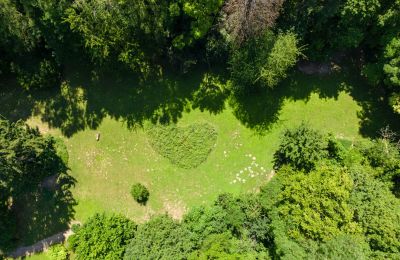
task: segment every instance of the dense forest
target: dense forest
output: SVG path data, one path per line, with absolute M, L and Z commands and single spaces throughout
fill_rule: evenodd
M 152 104 L 154 93 L 165 93 L 166 86 L 179 88 L 167 80 L 161 81 L 167 74 L 177 76 L 195 74 L 199 67 L 206 69 L 208 75 L 202 83 L 205 87 L 194 94 L 193 107 L 215 113 L 222 109 L 218 102 L 228 96 L 239 110 L 248 105 L 240 102 L 247 97 L 257 106 L 262 95 L 278 96 L 282 82 L 303 62 L 328 66 L 334 72 L 336 64 L 344 64 L 364 82 L 363 95 L 378 100 L 390 115 L 390 119 L 379 116 L 365 120 L 378 126 L 381 130 L 354 142 L 339 140 L 334 136 L 314 129 L 306 123 L 292 126 L 281 134 L 278 149 L 274 152 L 273 169 L 275 176 L 255 193 L 232 194 L 222 193 L 212 204 L 190 208 L 180 221 L 165 215 L 156 215 L 141 224 L 121 214 L 108 212 L 96 214 L 83 223 L 72 226 L 73 234 L 64 245 L 53 248 L 53 259 L 135 259 L 400 259 L 400 151 L 398 134 L 400 118 L 400 0 L 335 0 L 329 1 L 299 0 L 0 0 L 0 88 L 12 82 L 27 96 L 59 90 L 62 97 L 57 105 L 66 108 L 64 115 L 53 111 L 56 104 L 49 102 L 44 109 L 51 125 L 59 128 L 67 138 L 87 126 L 95 130 L 106 113 L 104 107 L 86 115 L 83 124 L 77 117 L 80 107 L 68 108 L 69 100 L 79 100 L 80 93 L 72 92 L 65 77 L 66 69 L 82 63 L 90 68 L 91 77 L 130 75 L 148 87 L 137 92 L 146 100 L 138 113 L 124 115 L 112 99 L 107 107 L 114 107 L 116 119 L 125 116 L 128 127 L 145 125 L 145 121 L 163 125 L 176 122 L 186 107 L 178 93 L 162 104 Z M 69 173 L 67 148 L 62 139 L 42 133 L 19 118 L 3 115 L 6 105 L 0 103 L 0 260 L 19 246 L 20 234 L 18 228 L 25 223 L 15 215 L 28 204 L 40 204 L 47 213 L 35 212 L 34 220 L 48 224 L 48 211 L 54 216 L 49 222 L 66 228 L 73 217 L 73 208 L 76 204 L 70 190 L 77 182 Z M 209 142 L 197 142 L 204 146 L 205 156 L 200 149 L 191 149 L 192 156 L 182 159 L 181 154 L 169 159 L 183 168 L 193 168 L 205 161 L 217 137 L 213 128 L 206 126 L 199 136 L 209 135 Z M 130 191 L 135 200 L 144 206 L 152 192 L 138 182 Z M 254 116 L 250 112 L 237 116 L 245 126 L 259 133 L 270 128 L 254 123 Z M 167 145 L 164 130 L 153 129 L 151 134 L 157 142 L 152 145 L 161 150 Z M 56 175 L 57 188 L 46 189 L 43 180 Z M 260 105 L 270 106 L 272 110 L 283 102 L 278 98 Z M 45 235 L 51 235 L 57 231 L 48 229 Z M 108 91 L 119 93 L 117 87 Z M 386 128 L 387 121 L 395 123 Z
M 98 66 L 126 68 L 138 73 L 142 78 L 155 77 L 168 69 L 187 71 L 196 63 L 227 63 L 230 71 L 233 88 L 246 89 L 261 85 L 273 88 L 285 75 L 288 69 L 300 58 L 328 60 L 336 53 L 340 52 L 356 56 L 361 73 L 372 84 L 383 88 L 393 109 L 399 113 L 399 62 L 400 45 L 399 38 L 399 2 L 374 0 L 303 1 L 263 0 L 246 1 L 234 0 L 225 2 L 221 0 L 175 1 L 119 1 L 107 0 L 79 1 L 21 0 L 17 1 L 1 0 L 0 42 L 2 74 L 13 73 L 21 86 L 26 89 L 55 87 L 62 79 L 63 67 L 73 55 L 84 56 Z

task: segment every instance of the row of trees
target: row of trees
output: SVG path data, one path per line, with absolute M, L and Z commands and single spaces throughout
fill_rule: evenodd
M 400 206 L 398 181 L 400 177 L 400 154 L 398 146 L 387 138 L 353 144 L 339 142 L 330 135 L 324 135 L 303 124 L 297 128 L 285 131 L 281 144 L 275 155 L 276 176 L 257 194 L 244 194 L 238 197 L 227 194 L 220 195 L 212 206 L 205 206 L 191 209 L 179 223 L 166 215 L 153 217 L 146 223 L 137 225 L 122 216 L 97 214 L 76 230 L 75 234 L 69 239 L 69 245 L 78 259 L 231 259 L 371 259 L 395 259 L 400 253 Z
M 400 29 L 399 25 L 400 19 L 400 2 L 387 0 L 341 0 L 326 2 L 327 1 L 285 0 L 283 10 L 279 19 L 279 28 L 292 28 L 299 37 L 303 43 L 307 45 L 307 56 L 313 58 L 326 59 L 336 51 L 351 51 L 361 52 L 364 56 L 358 61 L 362 66 L 362 74 L 369 80 L 372 85 L 383 85 L 391 96 L 390 103 L 395 111 L 399 114 L 400 72 Z
M 86 56 L 98 65 L 118 64 L 123 68 L 130 68 L 145 78 L 152 72 L 158 72 L 167 65 L 186 70 L 191 65 L 199 61 L 206 62 L 229 60 L 234 81 L 238 73 L 247 78 L 244 87 L 250 87 L 260 82 L 268 86 L 276 85 L 298 58 L 301 50 L 298 45 L 307 47 L 303 50 L 310 59 L 327 59 L 336 51 L 350 51 L 364 54 L 362 60 L 362 74 L 374 85 L 384 85 L 390 96 L 390 103 L 395 111 L 400 112 L 400 71 L 400 30 L 398 24 L 400 20 L 400 1 L 376 0 L 340 0 L 328 2 L 323 1 L 267 0 L 200 0 L 192 1 L 182 0 L 164 1 L 102 0 L 62 1 L 40 0 L 0 0 L 0 37 L 1 71 L 13 71 L 21 85 L 27 88 L 43 87 L 57 85 L 62 67 L 73 53 Z M 238 62 L 257 66 L 254 70 L 237 71 Z M 255 56 L 255 61 L 251 62 L 249 55 Z

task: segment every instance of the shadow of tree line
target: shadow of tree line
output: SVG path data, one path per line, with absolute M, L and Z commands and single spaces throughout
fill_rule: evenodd
M 321 98 L 337 98 L 341 91 L 348 92 L 362 108 L 358 116 L 360 120 L 360 134 L 369 137 L 375 137 L 381 128 L 388 125 L 395 131 L 400 131 L 399 117 L 395 115 L 387 104 L 387 98 L 380 88 L 370 87 L 352 66 L 344 67 L 342 72 L 323 76 L 312 76 L 294 72 L 275 89 L 255 87 L 245 93 L 230 93 L 225 84 L 228 79 L 228 72 L 198 66 L 189 73 L 185 74 L 168 73 L 153 75 L 145 81 L 129 72 L 111 69 L 95 69 L 81 64 L 89 64 L 82 60 L 65 67 L 65 83 L 58 88 L 26 93 L 15 87 L 3 86 L 0 95 L 3 104 L 0 113 L 12 120 L 29 117 L 32 113 L 41 117 L 42 121 L 48 123 L 50 127 L 59 128 L 67 138 L 87 128 L 96 129 L 107 116 L 124 122 L 128 128 L 141 127 L 145 121 L 164 123 L 177 122 L 184 112 L 196 108 L 215 114 L 222 112 L 227 102 L 233 109 L 233 113 L 242 124 L 261 135 L 279 120 L 279 115 L 285 100 L 309 100 L 311 93 L 318 93 Z
M 332 99 L 338 99 L 340 92 L 347 92 L 352 97 L 361 108 L 357 115 L 360 120 L 359 125 L 359 133 L 365 137 L 377 137 L 380 131 L 383 127 L 388 126 L 396 132 L 400 132 L 400 116 L 394 113 L 392 109 L 388 106 L 388 101 L 383 89 L 379 87 L 372 87 L 361 77 L 359 72 L 352 66 L 347 65 L 343 67 L 341 72 L 334 72 L 328 75 L 306 75 L 296 71 L 292 72 L 290 76 L 274 89 L 259 87 L 254 88 L 250 93 L 243 93 L 233 94 L 230 100 L 230 104 L 233 108 L 235 116 L 247 127 L 254 130 L 257 133 L 262 134 L 267 131 L 279 120 L 280 112 L 285 100 L 291 100 L 295 101 L 300 100 L 309 101 L 311 93 L 317 93 L 320 98 Z

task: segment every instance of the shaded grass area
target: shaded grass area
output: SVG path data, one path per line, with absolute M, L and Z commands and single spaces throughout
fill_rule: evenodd
M 208 123 L 194 123 L 184 127 L 178 127 L 174 125 L 163 126 L 163 125 L 150 126 L 146 131 L 150 139 L 149 139 L 152 146 L 159 154 L 170 160 L 171 163 L 186 169 L 195 168 L 205 161 L 212 150 L 215 146 L 217 137 L 217 133 L 214 127 Z
M 359 134 L 365 137 L 376 137 L 382 127 L 388 126 L 395 131 L 399 132 L 400 128 L 399 116 L 395 114 L 387 104 L 387 99 L 380 88 L 369 86 L 364 79 L 360 77 L 358 72 L 352 68 L 344 68 L 341 73 L 336 73 L 326 76 L 315 76 L 305 75 L 298 72 L 294 73 L 275 89 L 255 88 L 251 93 L 247 93 L 234 95 L 230 102 L 231 105 L 234 109 L 234 113 L 238 120 L 251 129 L 261 134 L 279 121 L 283 106 L 288 100 L 293 101 L 301 101 L 308 102 L 313 94 L 318 94 L 321 99 L 337 99 L 342 92 L 347 93 L 361 108 L 358 112 L 357 116 L 359 120 Z M 341 110 L 346 109 L 345 107 L 336 107 L 335 109 Z
M 200 68 L 189 74 L 181 75 L 158 75 L 148 82 L 142 82 L 133 76 L 118 72 L 97 72 L 89 68 L 69 68 L 65 72 L 66 83 L 59 88 L 28 93 L 22 91 L 14 85 L 13 81 L 0 81 L 0 114 L 12 120 L 20 118 L 40 127 L 43 132 L 50 133 L 64 139 L 69 153 L 69 166 L 77 184 L 71 191 L 77 203 L 75 219 L 83 221 L 96 212 L 102 211 L 123 213 L 139 222 L 144 221 L 155 214 L 167 212 L 178 219 L 190 207 L 211 203 L 222 191 L 235 193 L 257 191 L 258 187 L 267 181 L 272 167 L 272 156 L 278 145 L 282 130 L 298 125 L 303 121 L 324 132 L 331 132 L 338 138 L 348 143 L 355 139 L 375 136 L 382 127 L 388 125 L 395 130 L 400 129 L 398 118 L 390 110 L 379 91 L 368 86 L 351 69 L 324 77 L 310 76 L 294 73 L 274 90 L 266 89 L 255 89 L 242 95 L 228 95 L 225 74 Z M 183 137 L 170 138 L 168 133 L 160 133 L 160 139 L 153 138 L 160 147 L 155 149 L 143 127 L 147 123 L 174 124 L 175 129 L 205 123 L 211 125 L 219 135 L 215 140 L 210 138 L 215 147 L 205 144 L 201 154 L 209 154 L 193 161 L 190 157 L 191 152 L 187 153 L 189 167 L 180 167 L 170 162 L 183 155 L 176 143 Z M 146 207 L 138 205 L 129 194 L 131 185 L 138 182 L 144 184 L 149 190 L 151 195 Z M 24 231 L 32 240 L 44 235 L 38 228 Z M 171 156 L 159 151 L 167 147 L 176 148 Z M 37 218 L 28 208 L 25 215 L 28 221 Z M 248 167 L 253 167 L 257 174 L 249 174 Z M 101 133 L 100 141 L 96 141 L 96 133 Z
M 198 67 L 186 74 L 163 73 L 152 76 L 145 82 L 128 72 L 121 71 L 101 70 L 81 65 L 89 63 L 84 60 L 71 60 L 72 64 L 66 66 L 64 73 L 65 83 L 53 89 L 27 93 L 15 86 L 13 79 L 0 79 L 0 99 L 2 103 L 1 114 L 12 120 L 29 118 L 33 113 L 52 128 L 60 129 L 64 136 L 70 137 L 79 132 L 88 129 L 96 129 L 106 117 L 122 121 L 130 128 L 142 127 L 147 120 L 156 123 L 176 123 L 188 111 L 195 109 L 214 114 L 223 113 L 227 103 L 233 108 L 236 118 L 247 127 L 261 134 L 278 121 L 285 100 L 300 100 L 307 101 L 312 93 L 318 93 L 321 98 L 335 98 L 343 91 L 349 94 L 361 108 L 358 115 L 359 121 L 359 133 L 365 137 L 375 137 L 381 127 L 389 125 L 395 131 L 400 130 L 398 117 L 387 104 L 387 99 L 383 89 L 369 86 L 357 70 L 350 66 L 343 66 L 342 71 L 326 76 L 316 76 L 304 75 L 297 72 L 292 73 L 287 79 L 274 89 L 253 88 L 246 93 L 231 95 L 227 89 L 228 72 L 219 69 Z

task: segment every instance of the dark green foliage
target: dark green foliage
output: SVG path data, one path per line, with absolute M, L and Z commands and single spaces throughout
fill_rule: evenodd
M 2 159 L 2 167 L 8 171 L 2 175 L 4 183 L 7 183 L 7 189 L 14 194 L 18 194 L 24 190 L 27 186 L 31 186 L 38 185 L 44 177 L 55 174 L 59 168 L 63 163 L 57 154 L 53 137 L 42 137 L 37 128 L 31 128 L 21 121 L 15 123 L 11 123 L 4 120 L 0 120 L 0 155 Z
M 186 228 L 167 216 L 160 216 L 151 219 L 149 222 L 139 226 L 134 238 L 127 247 L 124 259 L 126 260 L 137 259 L 141 259 L 145 260 L 149 259 L 187 259 L 187 256 L 194 246 L 190 233 Z
M 42 53 L 44 48 L 46 53 L 51 52 L 52 57 L 58 62 L 64 61 L 69 59 L 72 52 L 77 50 L 77 42 L 76 35 L 69 30 L 69 26 L 65 21 L 66 11 L 70 6 L 73 1 L 67 0 L 60 0 L 56 1 L 48 0 L 19 0 L 27 17 L 30 18 L 38 31 L 38 36 L 40 36 L 41 45 L 39 45 L 40 51 Z M 43 44 L 46 46 L 41 46 Z
M 330 240 L 325 243 L 321 244 L 314 255 L 313 259 L 332 259 L 343 260 L 352 259 L 365 260 L 370 258 L 371 251 L 368 244 L 364 241 L 362 237 L 353 236 L 349 235 L 341 235 Z
M 16 76 L 18 82 L 20 86 L 27 90 L 45 88 L 53 88 L 58 86 L 60 82 L 61 77 L 59 71 L 60 70 L 58 64 L 53 60 L 42 59 L 38 64 L 34 63 L 29 63 L 22 66 L 14 62 L 11 67 L 13 72 Z
M 36 33 L 37 29 L 35 29 L 30 18 L 26 16 L 18 9 L 17 5 L 17 1 L 3 0 L 0 3 L 0 52 L 2 49 L 7 50 L 8 55 L 13 54 L 15 55 L 22 51 L 30 50 L 35 46 L 36 42 Z
M 353 188 L 353 182 L 349 175 L 343 170 L 335 166 L 324 166 L 322 165 L 315 170 L 308 173 L 298 172 L 286 167 L 280 169 L 277 176 L 279 185 L 276 190 L 269 190 L 264 191 L 263 196 L 272 196 L 270 200 L 272 210 L 276 211 L 277 217 L 283 221 L 287 227 L 287 232 L 288 236 L 300 242 L 309 239 L 317 241 L 327 241 L 341 234 L 348 233 L 357 233 L 361 230 L 353 220 L 354 213 L 350 205 L 350 195 Z
M 289 32 L 284 34 L 283 33 L 275 35 L 275 34 L 267 30 L 262 36 L 247 41 L 240 49 L 234 49 L 229 62 L 233 86 L 236 90 L 240 90 L 253 87 L 258 84 L 272 88 L 279 84 L 280 81 L 286 78 L 288 70 L 294 66 L 300 54 L 300 50 L 297 39 L 295 34 Z
M 235 236 L 242 238 L 246 237 L 255 241 L 262 243 L 270 242 L 271 238 L 271 231 L 269 227 L 270 220 L 266 213 L 262 207 L 257 196 L 250 195 L 235 197 L 229 194 L 221 194 L 217 199 L 212 207 L 206 207 L 194 208 L 185 215 L 183 221 L 183 225 L 192 232 L 192 237 L 198 247 L 208 237 L 213 234 L 220 234 L 228 231 Z
M 75 254 L 75 259 L 122 259 L 125 249 L 125 247 L 134 236 L 136 228 L 136 225 L 128 219 L 119 215 L 113 215 L 97 214 L 93 216 L 68 239 L 68 243 Z
M 64 163 L 66 165 L 68 165 L 69 157 L 68 150 L 65 144 L 63 139 L 61 138 L 57 137 L 55 138 L 54 139 L 55 143 L 54 145 L 56 149 L 57 154 L 61 159 Z
M 229 92 L 224 83 L 220 81 L 218 77 L 212 75 L 206 74 L 203 79 L 200 85 L 198 90 L 194 93 L 193 100 L 192 108 L 195 109 L 199 108 L 202 111 L 207 110 L 211 113 L 216 114 L 224 110 L 225 106 L 225 99 L 229 96 Z
M 370 168 L 355 165 L 349 170 L 356 185 L 352 191 L 351 202 L 352 206 L 355 210 L 355 220 L 361 225 L 366 240 L 369 244 L 372 250 L 385 253 L 394 254 L 399 254 L 400 250 L 400 200 L 395 197 L 384 183 L 378 180 L 373 178 L 374 170 Z
M 400 161 L 398 148 L 391 143 L 389 139 L 381 139 L 371 142 L 356 143 L 346 149 L 337 142 L 331 143 L 332 137 L 328 137 L 326 152 L 328 156 L 321 163 L 315 164 L 314 169 L 306 173 L 294 169 L 287 166 L 279 168 L 277 175 L 271 182 L 262 189 L 261 200 L 271 220 L 270 228 L 273 239 L 273 251 L 277 256 L 288 258 L 301 256 L 310 259 L 346 259 L 350 258 L 367 259 L 371 257 L 386 258 L 392 258 L 399 253 L 399 236 L 400 200 L 395 197 L 396 191 L 391 181 L 398 172 L 398 165 Z M 391 136 L 393 132 L 383 131 L 384 136 Z
M 386 138 L 381 138 L 373 141 L 362 144 L 357 148 L 362 155 L 364 159 L 364 163 L 373 167 L 374 171 L 373 175 L 383 181 L 387 183 L 391 186 L 392 191 L 398 196 L 400 193 L 400 185 L 399 181 L 400 175 L 400 151 L 398 145 L 391 140 Z
M 172 220 L 170 217 L 164 216 L 153 218 L 145 224 L 140 226 L 126 252 L 125 259 L 186 259 L 190 256 L 192 258 L 221 255 L 233 256 L 237 256 L 241 258 L 250 257 L 246 259 L 257 259 L 256 256 L 266 260 L 268 255 L 265 248 L 262 244 L 270 241 L 270 237 L 269 220 L 259 201 L 257 196 L 247 196 L 237 197 L 227 194 L 223 194 L 218 198 L 213 206 L 196 208 L 190 210 L 181 223 Z
M 248 41 L 240 48 L 232 53 L 229 61 L 232 83 L 235 90 L 242 90 L 254 86 L 260 76 L 260 71 L 263 66 L 268 59 L 268 55 L 273 47 L 275 36 L 273 33 L 268 31 L 258 38 L 252 39 Z
M 168 1 L 155 1 L 151 2 L 126 0 L 120 1 L 112 0 L 108 2 L 97 0 L 95 1 L 76 1 L 66 12 L 66 20 L 70 26 L 71 30 L 77 33 L 84 43 L 86 49 L 94 61 L 102 63 L 106 61 L 120 61 L 132 69 L 142 73 L 147 74 L 157 64 L 153 64 L 156 58 L 172 54 L 179 56 L 180 51 L 193 45 L 206 36 L 213 24 L 223 2 L 219 0 L 206 0 L 186 1 L 182 0 Z M 178 58 L 171 56 L 172 61 Z M 94 9 L 97 15 L 92 15 Z
M 225 222 L 228 228 L 231 232 L 239 237 L 247 236 L 252 239 L 263 243 L 272 241 L 271 232 L 269 228 L 270 221 L 269 217 L 261 205 L 259 197 L 251 194 L 244 195 L 239 197 L 235 197 L 229 194 L 221 194 L 215 202 L 215 208 L 221 208 L 226 215 Z
M 72 207 L 74 202 L 69 190 L 74 181 L 66 174 L 67 166 L 59 156 L 54 139 L 50 136 L 44 137 L 39 133 L 38 129 L 31 128 L 22 122 L 11 123 L 0 119 L 0 218 L 0 228 L 2 235 L 0 239 L 0 250 L 7 250 L 17 242 L 21 242 L 16 237 L 16 231 L 23 235 L 24 242 L 32 243 L 29 238 L 40 239 L 52 232 L 57 232 L 64 228 L 73 214 Z M 57 183 L 56 188 L 43 182 L 45 177 L 54 176 Z M 61 219 L 54 219 L 57 215 Z M 18 212 L 11 209 L 19 209 Z M 38 229 L 41 233 L 37 234 Z
M 386 76 L 386 83 L 390 85 L 392 85 L 396 88 L 397 92 L 400 92 L 400 36 L 397 37 L 399 38 L 393 38 L 388 44 L 385 48 L 384 59 L 386 60 L 386 64 L 384 65 L 383 70 Z
M 171 163 L 178 165 L 180 167 L 188 169 L 196 167 L 205 161 L 215 145 L 217 137 L 217 133 L 214 127 L 207 123 L 198 123 L 183 127 L 179 127 L 174 125 L 164 126 L 151 126 L 147 131 L 150 138 L 150 142 L 153 148 L 159 153 L 171 161 Z
M 256 251 L 253 247 L 253 243 L 249 240 L 239 240 L 234 237 L 229 233 L 224 233 L 220 234 L 215 234 L 211 235 L 205 239 L 200 249 L 193 252 L 188 259 L 241 259 L 245 260 L 249 259 L 270 259 L 266 250 L 260 252 Z
M 203 240 L 207 237 L 212 234 L 216 234 L 225 232 L 228 228 L 227 217 L 227 213 L 223 211 L 221 207 L 196 207 L 191 210 L 184 216 L 183 221 L 183 225 L 192 233 L 192 237 L 197 246 L 200 246 Z
M 150 194 L 148 190 L 144 185 L 140 183 L 135 183 L 137 184 L 132 185 L 131 189 L 131 193 L 132 197 L 139 203 L 142 204 L 146 204 Z
M 289 165 L 298 170 L 302 170 L 309 171 L 315 168 L 316 163 L 329 156 L 326 140 L 322 134 L 312 129 L 303 122 L 301 125 L 293 129 L 287 129 L 284 133 L 279 147 L 274 156 L 274 166 L 277 170 L 284 165 Z M 331 142 L 329 149 L 335 149 L 334 144 Z

